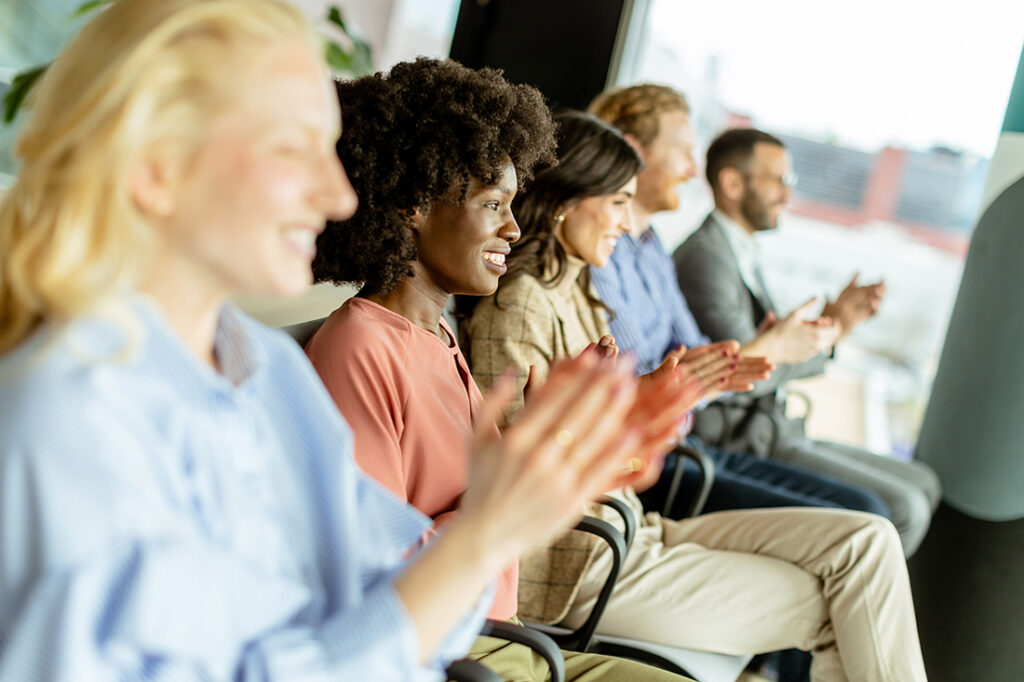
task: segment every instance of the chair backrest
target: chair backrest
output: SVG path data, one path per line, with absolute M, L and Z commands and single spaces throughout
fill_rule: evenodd
M 321 317 L 315 319 L 282 327 L 282 329 L 292 337 L 300 346 L 304 348 L 310 339 L 325 321 L 327 317 Z

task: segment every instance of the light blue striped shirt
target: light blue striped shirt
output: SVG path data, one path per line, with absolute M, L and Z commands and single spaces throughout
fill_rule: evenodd
M 420 667 L 416 633 L 392 585 L 430 521 L 360 472 L 352 459 L 352 436 L 301 350 L 281 332 L 266 329 L 229 306 L 221 312 L 215 347 L 221 375 L 191 355 L 153 306 L 134 299 L 129 305 L 143 335 L 129 359 L 111 357 L 124 346 L 124 327 L 108 319 L 83 319 L 60 329 L 47 325 L 0 360 L 0 680 L 14 682 L 57 680 L 339 680 L 382 681 L 437 680 L 446 661 L 464 654 L 477 634 L 490 602 L 486 595 L 440 648 L 432 665 Z
M 648 374 L 659 366 L 667 353 L 680 345 L 694 347 L 710 343 L 710 339 L 701 332 L 678 287 L 674 265 L 653 228 L 649 228 L 636 239 L 629 234 L 621 236 L 609 262 L 604 268 L 591 268 L 592 281 L 600 298 L 614 314 L 609 321 L 611 331 L 619 348 L 635 354 L 638 374 Z

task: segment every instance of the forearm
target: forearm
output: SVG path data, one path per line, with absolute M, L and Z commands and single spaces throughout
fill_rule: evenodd
M 395 589 L 411 620 L 418 637 L 422 662 L 429 660 L 430 655 L 479 600 L 490 582 L 511 558 L 504 552 L 494 550 L 501 544 L 487 541 L 486 534 L 479 531 L 480 523 L 460 515 L 447 524 L 442 534 L 423 551 L 395 581 Z

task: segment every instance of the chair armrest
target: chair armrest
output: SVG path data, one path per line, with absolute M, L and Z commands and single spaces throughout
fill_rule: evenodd
M 585 516 L 575 525 L 575 530 L 596 535 L 610 547 L 612 554 L 612 565 L 590 613 L 582 625 L 575 629 L 570 629 L 563 626 L 550 627 L 542 625 L 538 626 L 545 629 L 548 635 L 563 649 L 585 652 L 590 646 L 594 632 L 610 597 L 622 568 L 627 549 L 626 543 L 622 533 L 611 524 L 595 517 Z
M 451 663 L 446 670 L 446 679 L 450 682 L 503 682 L 500 676 L 479 662 L 469 659 L 460 659 Z
M 785 392 L 786 404 L 788 408 L 788 401 L 790 397 L 794 397 L 804 404 L 804 410 L 801 416 L 805 421 L 809 419 L 812 409 L 812 402 L 810 397 L 806 392 L 787 387 Z
M 681 459 L 686 458 L 695 462 L 700 472 L 701 480 L 699 489 L 687 510 L 685 518 L 694 517 L 702 511 L 714 483 L 715 473 L 715 465 L 709 456 L 703 452 L 685 445 L 678 445 L 672 454 Z M 662 511 L 663 516 L 670 517 L 680 486 L 684 470 L 682 461 L 677 462 Z
M 527 646 L 532 649 L 547 662 L 551 677 L 551 682 L 563 682 L 565 678 L 565 668 L 564 659 L 558 646 L 552 638 L 537 630 L 521 625 L 508 622 L 488 619 L 481 632 L 481 636 L 496 637 Z
M 612 497 L 602 497 L 598 502 L 611 508 L 621 517 L 625 528 L 624 539 L 627 553 L 631 546 L 636 533 L 637 525 L 637 521 L 628 505 L 620 499 Z
M 599 593 L 590 614 L 582 625 L 573 632 L 574 637 L 563 647 L 579 651 L 586 651 L 589 647 L 594 633 L 620 574 L 628 548 L 624 536 L 610 523 L 594 517 L 585 516 L 576 524 L 576 530 L 590 533 L 597 536 L 609 545 L 612 553 L 612 565 Z

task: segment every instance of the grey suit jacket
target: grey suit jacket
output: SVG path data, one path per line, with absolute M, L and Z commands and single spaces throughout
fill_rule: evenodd
M 673 254 L 679 286 L 702 331 L 714 341 L 734 339 L 744 343 L 754 338 L 759 324 L 771 307 L 770 301 L 759 301 L 744 283 L 734 254 L 722 227 L 711 213 L 699 228 Z M 721 424 L 722 415 L 708 409 L 698 415 L 697 431 L 703 436 L 727 446 L 708 431 L 732 430 L 751 416 L 750 411 L 757 407 L 767 411 L 774 407 L 776 392 L 790 380 L 819 374 L 824 370 L 825 354 L 820 354 L 802 363 L 779 365 L 768 380 L 757 383 L 753 392 L 733 396 L 723 402 L 728 409 L 723 411 L 726 424 Z M 731 444 L 738 447 L 744 445 L 758 452 L 762 449 L 757 442 Z M 719 420 L 712 429 L 708 422 L 715 419 Z
M 743 281 L 738 264 L 721 226 L 711 213 L 699 228 L 673 254 L 679 285 L 702 331 L 714 341 L 734 338 L 744 344 L 756 336 L 758 326 L 768 310 L 769 302 L 759 302 Z M 751 395 L 755 397 L 772 393 L 790 380 L 819 374 L 824 370 L 825 354 L 820 354 L 802 363 L 779 366 L 768 380 L 759 383 Z

